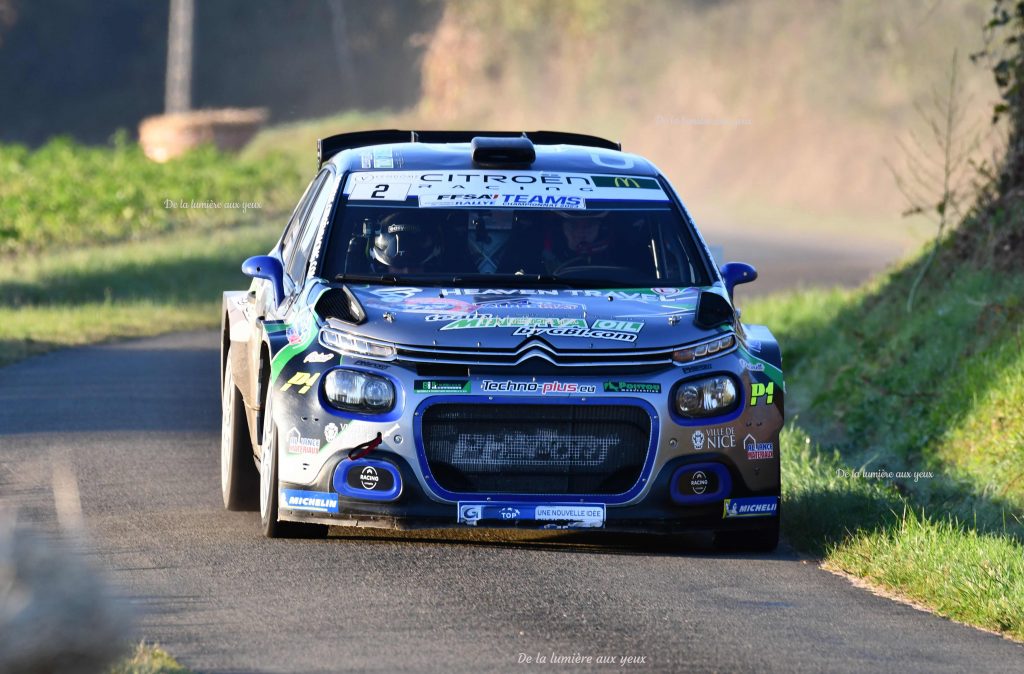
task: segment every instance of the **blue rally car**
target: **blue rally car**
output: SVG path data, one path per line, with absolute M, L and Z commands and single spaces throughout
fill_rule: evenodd
M 741 324 L 732 302 L 733 287 L 756 279 L 754 268 L 737 262 L 718 268 L 679 197 L 654 165 L 607 140 L 569 132 L 383 131 L 347 133 L 319 141 L 319 168 L 271 253 L 245 260 L 242 270 L 254 279 L 247 291 L 224 292 L 222 342 L 222 489 L 227 509 L 259 508 L 264 533 L 271 536 L 325 536 L 329 525 L 399 528 L 476 527 L 583 528 L 664 533 L 710 530 L 721 545 L 769 551 L 777 545 L 780 516 L 779 432 L 783 424 L 784 388 L 779 347 L 767 327 Z

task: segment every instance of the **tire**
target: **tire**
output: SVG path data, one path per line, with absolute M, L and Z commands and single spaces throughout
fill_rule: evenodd
M 258 506 L 259 484 L 259 475 L 253 459 L 253 454 L 242 397 L 234 383 L 230 355 L 226 363 L 223 378 L 222 403 L 221 474 L 222 497 L 225 508 L 231 511 L 255 511 Z
M 320 524 L 279 521 L 278 516 L 279 484 L 277 475 L 278 453 L 278 432 L 272 416 L 271 403 L 272 398 L 269 392 L 264 415 L 264 434 L 261 450 L 259 494 L 259 506 L 262 531 L 267 538 L 323 538 L 327 536 L 328 526 Z

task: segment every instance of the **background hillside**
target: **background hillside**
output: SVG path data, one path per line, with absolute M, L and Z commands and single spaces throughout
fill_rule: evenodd
M 796 0 L 779 4 L 741 0 L 675 2 L 660 0 L 595 3 L 580 0 L 552 3 L 536 0 L 497 4 L 470 0 L 450 0 L 424 58 L 422 117 L 439 125 L 472 123 L 515 128 L 566 127 L 622 138 L 625 147 L 654 159 L 693 204 L 728 204 L 729 214 L 762 218 L 756 211 L 778 207 L 835 218 L 838 212 L 890 218 L 905 205 L 884 162 L 901 163 L 896 141 L 921 124 L 914 106 L 925 105 L 933 88 L 945 84 L 954 50 L 959 50 L 968 118 L 984 133 L 996 93 L 988 70 L 968 64 L 967 55 L 982 47 L 982 27 L 991 9 L 988 0 L 955 0 L 927 3 L 866 3 L 844 0 Z

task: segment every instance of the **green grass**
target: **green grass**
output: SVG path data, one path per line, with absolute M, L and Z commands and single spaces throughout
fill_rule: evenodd
M 139 643 L 132 654 L 127 656 L 117 663 L 109 670 L 107 674 L 193 674 L 190 670 L 179 663 L 167 652 L 155 645 L 148 645 L 144 643 Z
M 903 595 L 924 601 L 939 613 L 957 620 L 1004 633 L 1018 640 L 1024 640 L 1024 547 L 1003 536 L 981 532 L 952 518 L 928 518 L 908 509 L 893 523 L 878 531 L 857 533 L 830 554 L 828 565 L 863 577 L 877 584 L 896 589 Z
M 981 531 L 973 521 L 958 520 L 933 504 L 927 516 L 888 479 L 864 476 L 861 469 L 845 462 L 837 450 L 823 451 L 800 429 L 791 425 L 782 436 L 783 534 L 796 548 L 824 557 L 826 567 L 860 576 L 934 609 L 939 614 L 1024 640 L 1024 547 L 1011 529 Z
M 744 308 L 744 321 L 770 324 L 783 345 L 787 383 L 787 415 L 796 421 L 783 433 L 784 535 L 798 548 L 824 557 L 826 566 L 863 577 L 955 619 L 1024 639 L 1024 423 L 1020 413 L 1024 406 L 1024 274 L 998 273 L 958 260 L 948 245 L 930 272 L 912 314 L 906 311 L 905 299 L 920 258 L 858 290 L 793 293 L 754 301 Z
M 247 257 L 270 249 L 280 232 L 280 222 L 244 224 L 208 232 L 186 232 L 152 238 L 143 242 L 133 241 L 18 259 L 0 268 L 0 365 L 60 347 L 99 342 L 112 338 L 148 336 L 169 332 L 218 326 L 221 291 L 247 287 L 249 280 L 240 271 L 241 262 Z
M 291 157 L 270 150 L 248 160 L 221 153 L 210 147 L 199 148 L 162 165 L 146 159 L 139 148 L 118 135 L 110 146 L 90 148 L 67 139 L 56 139 L 34 152 L 18 145 L 0 145 L 0 254 L 24 256 L 34 251 L 146 237 L 180 228 L 209 228 L 251 220 L 255 214 L 268 217 L 290 210 L 301 192 L 304 173 L 298 172 Z

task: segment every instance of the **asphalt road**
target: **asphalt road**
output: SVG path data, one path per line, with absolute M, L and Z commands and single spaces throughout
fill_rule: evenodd
M 93 559 L 138 609 L 141 636 L 160 643 L 187 665 L 201 672 L 437 671 L 442 672 L 531 671 L 916 672 L 1021 671 L 1024 665 L 1022 646 L 870 594 L 784 550 L 770 556 L 718 555 L 696 541 L 681 551 L 642 538 L 594 537 L 373 536 L 336 533 L 325 541 L 270 541 L 260 537 L 256 513 L 228 513 L 221 507 L 218 469 L 219 414 L 216 334 L 196 333 L 57 352 L 0 369 L 0 499 L 18 506 L 20 519 L 45 528 L 54 526 L 53 466 L 66 465 L 77 479 Z M 643 663 L 604 665 L 550 664 L 551 656 L 635 657 Z M 522 654 L 547 657 L 549 663 L 519 663 Z

